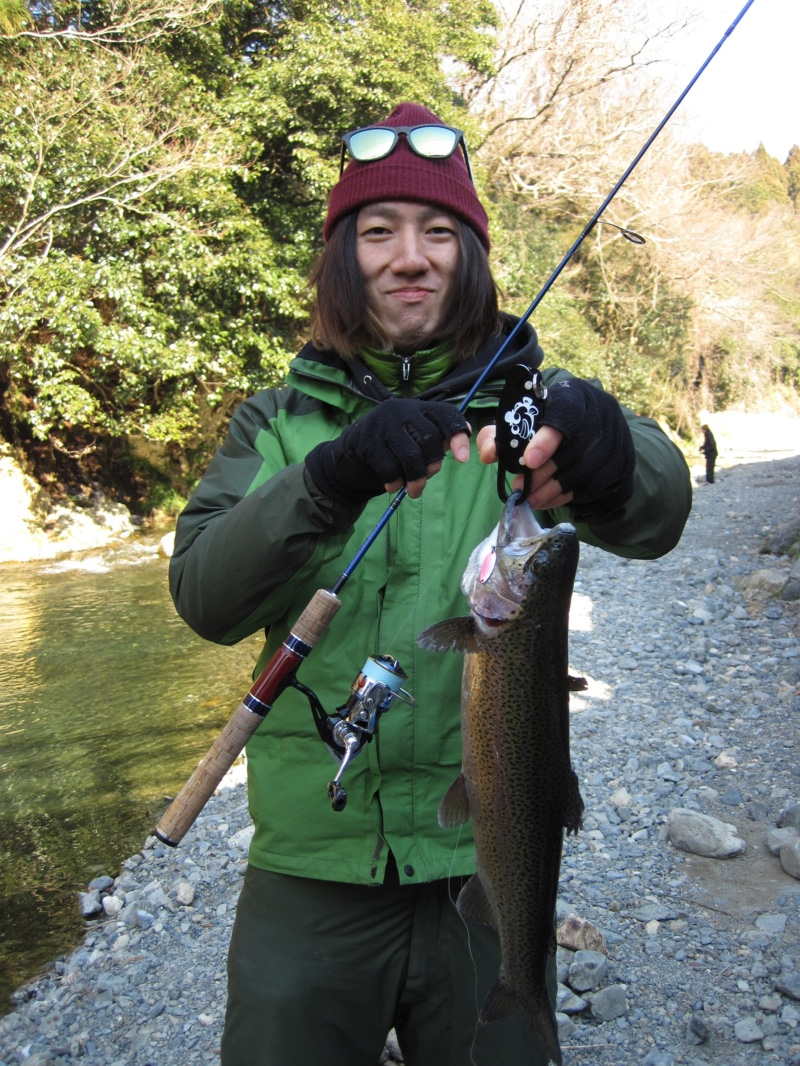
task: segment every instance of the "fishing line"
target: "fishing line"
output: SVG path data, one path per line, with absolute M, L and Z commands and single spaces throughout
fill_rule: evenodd
M 470 1066 L 477 1066 L 474 1055 L 475 1047 L 481 1024 L 479 1018 L 481 1006 L 478 984 L 478 971 L 472 943 L 472 931 L 470 924 L 458 910 L 456 904 L 458 896 L 453 898 L 452 892 L 453 870 L 464 827 L 460 824 L 458 831 L 453 853 L 448 879 L 447 890 L 448 898 L 464 928 L 468 956 L 473 968 L 474 984 L 474 999 L 476 1018 L 473 1038 L 470 1047 Z M 463 882 L 462 886 L 467 883 L 462 877 Z
M 442 555 L 440 562 L 430 575 L 425 585 L 421 587 L 417 601 L 425 597 L 434 581 L 438 578 L 452 554 L 445 551 Z M 411 620 L 416 608 L 416 604 L 410 607 L 405 617 L 396 626 L 395 636 L 391 638 L 387 651 L 390 655 L 396 642 L 407 629 L 407 625 Z M 482 503 L 488 495 L 494 495 L 495 491 L 494 479 L 487 478 L 485 483 L 475 497 L 475 504 Z M 487 529 L 486 536 L 491 531 Z M 419 502 L 424 506 L 424 501 Z
M 601 217 L 682 102 L 751 6 L 755 0 L 747 0 L 744 6 L 716 45 L 661 120 L 550 276 L 459 405 L 457 410 L 463 414 L 485 381 L 495 368 L 508 347 L 531 316 L 586 239 L 598 223 Z M 375 540 L 400 505 L 407 492 L 405 485 L 394 498 L 375 527 L 344 571 L 331 591 L 335 596 L 340 592 Z M 626 238 L 636 243 L 643 242 L 643 237 L 618 227 Z

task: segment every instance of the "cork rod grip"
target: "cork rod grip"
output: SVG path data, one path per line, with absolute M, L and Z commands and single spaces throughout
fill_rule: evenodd
M 178 845 L 249 740 L 261 724 L 273 703 L 297 668 L 325 631 L 342 603 L 337 596 L 325 590 L 318 590 L 295 624 L 286 643 L 278 648 L 203 759 L 171 804 L 155 828 L 155 835 L 163 842 L 173 847 Z M 293 637 L 307 646 L 304 652 L 286 646 Z
M 291 630 L 292 635 L 296 637 L 311 647 L 315 646 L 341 605 L 340 599 L 332 592 L 320 589 L 315 594 Z
M 191 827 L 204 806 L 264 718 L 253 712 L 242 701 L 220 734 L 186 783 L 172 802 L 155 829 L 155 835 L 164 843 L 173 847 L 177 846 Z

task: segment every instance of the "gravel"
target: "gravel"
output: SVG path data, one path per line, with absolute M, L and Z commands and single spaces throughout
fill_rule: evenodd
M 588 688 L 572 697 L 573 754 L 587 808 L 584 830 L 565 844 L 558 916 L 578 915 L 595 934 L 589 950 L 559 949 L 561 1037 L 565 1064 L 666 1066 L 800 1063 L 800 881 L 781 865 L 793 846 L 771 835 L 781 823 L 791 835 L 800 792 L 799 604 L 779 597 L 792 560 L 758 551 L 771 532 L 800 517 L 800 456 L 721 469 L 716 485 L 697 484 L 694 510 L 680 547 L 660 562 L 623 561 L 587 547 L 583 550 L 572 611 L 571 670 L 588 678 Z M 97 879 L 79 896 L 87 927 L 84 943 L 14 995 L 14 1010 L 0 1020 L 0 1065 L 179 1066 L 217 1061 L 225 998 L 225 957 L 250 836 L 241 766 L 226 778 L 179 849 L 167 849 L 152 837 L 118 871 Z M 669 815 L 675 810 L 709 815 L 745 844 L 741 852 L 723 860 L 682 850 L 670 840 Z M 385 1055 L 400 1057 L 393 1042 Z

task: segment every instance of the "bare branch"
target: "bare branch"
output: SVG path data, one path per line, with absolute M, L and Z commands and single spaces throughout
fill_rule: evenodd
M 0 219 L 0 264 L 39 241 L 39 257 L 46 257 L 52 243 L 54 227 L 61 216 L 99 203 L 125 208 L 147 199 L 158 187 L 186 173 L 227 167 L 231 160 L 221 141 L 222 134 L 211 127 L 209 119 L 184 103 L 179 117 L 173 113 L 136 49 L 123 56 L 91 49 L 77 61 L 50 44 L 47 57 L 39 53 L 22 58 L 12 76 L 27 88 L 16 108 L 11 93 L 0 94 L 0 123 L 16 137 L 17 150 L 7 156 L 13 169 L 14 196 L 7 196 Z
M 138 45 L 154 39 L 212 22 L 221 14 L 222 0 L 111 0 L 106 15 L 106 25 L 95 28 L 87 28 L 74 22 L 65 26 L 35 27 L 26 26 L 0 33 L 0 41 L 13 41 L 26 39 L 80 41 L 103 46 Z

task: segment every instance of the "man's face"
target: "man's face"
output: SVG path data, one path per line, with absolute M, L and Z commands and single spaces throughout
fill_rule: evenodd
M 412 352 L 426 346 L 441 326 L 459 260 L 460 244 L 455 220 L 451 214 L 437 206 L 403 201 L 390 201 L 371 204 L 361 209 L 358 214 L 356 244 L 357 260 L 365 284 L 368 306 L 380 323 L 394 350 L 398 352 Z

